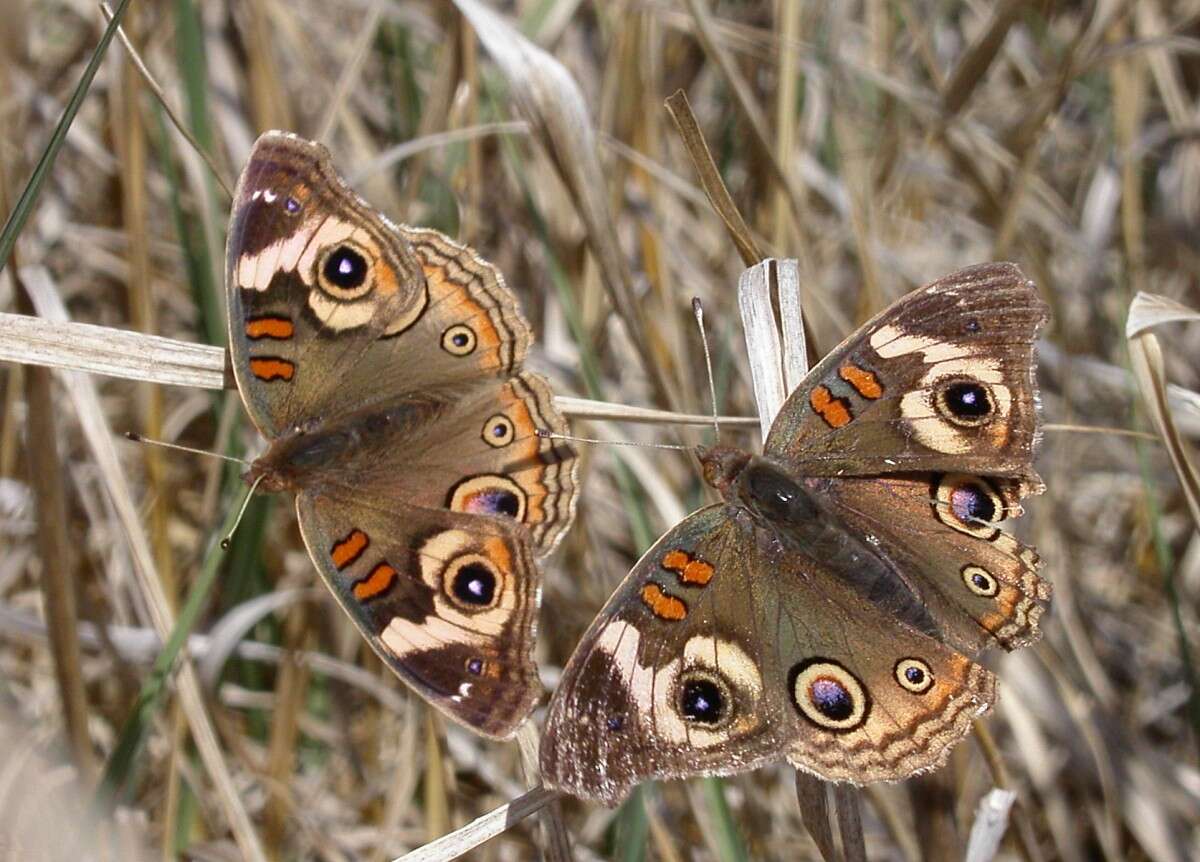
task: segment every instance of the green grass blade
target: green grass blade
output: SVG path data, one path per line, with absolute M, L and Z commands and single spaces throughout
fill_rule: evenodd
M 218 541 L 234 527 L 240 506 L 231 506 L 219 534 L 213 540 L 205 556 L 199 576 L 192 586 L 167 642 L 157 657 L 122 728 L 117 742 L 105 766 L 96 794 L 96 808 L 101 811 L 111 809 L 130 787 L 136 760 L 162 700 L 168 678 L 188 637 L 207 603 L 221 569 L 225 554 Z
M 620 807 L 614 819 L 615 843 L 613 858 L 619 862 L 641 862 L 645 859 L 648 844 L 649 822 L 646 810 L 646 797 L 649 786 L 644 784 L 637 787 Z
M 713 836 L 717 843 L 716 851 L 721 862 L 748 862 L 749 856 L 742 836 L 729 808 L 725 793 L 725 783 L 720 777 L 707 777 L 699 779 L 702 796 L 707 812 Z
M 200 13 L 193 0 L 176 0 L 174 5 L 176 60 L 186 102 L 188 125 L 196 141 L 204 152 L 216 153 L 209 104 L 208 68 Z M 223 308 L 219 294 L 221 286 L 218 276 L 214 274 L 212 252 L 223 245 L 223 225 L 215 223 L 223 208 L 218 202 L 213 177 L 206 172 L 196 192 L 204 197 L 195 220 L 198 225 L 188 244 L 189 258 L 197 254 L 193 287 L 204 323 L 205 333 L 212 344 L 225 344 L 225 322 Z M 180 179 L 175 185 L 181 189 L 183 184 Z
M 0 272 L 7 264 L 18 236 L 33 209 L 44 181 L 54 164 L 68 132 L 89 89 L 106 51 L 116 33 L 130 0 L 121 0 L 94 51 L 58 123 L 29 180 L 0 233 Z

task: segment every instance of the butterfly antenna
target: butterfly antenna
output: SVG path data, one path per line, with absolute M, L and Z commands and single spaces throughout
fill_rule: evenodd
M 535 431 L 537 437 L 544 439 L 552 439 L 591 444 L 643 447 L 687 451 L 690 447 L 680 445 L 623 440 L 607 440 L 592 438 L 586 438 L 563 434 L 540 428 Z
M 260 474 L 250 486 L 243 499 L 236 517 L 229 531 L 220 541 L 220 546 L 222 550 L 228 550 L 231 545 L 232 538 L 238 527 L 258 486 L 265 477 L 265 474 Z
M 240 464 L 247 467 L 251 465 L 245 460 L 215 452 L 152 439 L 128 430 L 123 436 L 132 441 L 149 445 L 153 445 L 199 455 L 218 458 L 227 461 Z
M 699 329 L 706 366 L 707 379 L 709 385 L 712 414 L 715 436 L 715 442 L 719 442 L 720 434 L 714 376 L 712 368 L 711 357 L 706 335 L 704 323 L 703 307 L 699 298 L 695 296 L 692 301 L 693 312 Z

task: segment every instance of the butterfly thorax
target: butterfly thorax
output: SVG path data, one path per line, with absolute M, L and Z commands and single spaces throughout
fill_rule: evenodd
M 346 468 L 352 461 L 371 462 L 373 448 L 384 446 L 435 419 L 445 405 L 429 400 L 406 400 L 384 407 L 367 408 L 329 422 L 310 422 L 306 427 L 298 427 L 272 440 L 266 451 L 253 462 L 242 478 L 250 484 L 261 478 L 260 488 L 266 492 L 295 491 L 318 488 L 327 481 L 343 485 L 348 477 Z
M 717 446 L 713 448 L 699 447 L 697 453 L 702 463 L 705 481 L 720 492 L 725 500 L 749 510 L 763 520 L 779 524 L 803 522 L 819 518 L 820 512 L 807 487 L 784 467 L 768 457 L 755 455 L 733 447 Z

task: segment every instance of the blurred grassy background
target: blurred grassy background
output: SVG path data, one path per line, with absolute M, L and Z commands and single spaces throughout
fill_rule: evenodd
M 124 21 L 131 40 L 213 169 L 177 131 L 117 40 L 111 43 L 19 237 L 17 263 L 42 266 L 74 319 L 220 345 L 224 339 L 220 292 L 228 188 L 258 131 L 280 127 L 323 139 L 362 194 L 397 220 L 435 227 L 472 245 L 503 270 L 540 337 L 532 361 L 563 393 L 702 413 L 708 403 L 689 299 L 705 300 L 723 413 L 753 412 L 734 291 L 742 263 L 702 193 L 662 101 L 679 87 L 687 92 L 726 184 L 765 251 L 800 260 L 808 319 L 819 353 L 905 290 L 975 261 L 1014 259 L 1036 280 L 1055 315 L 1040 350 L 1047 437 L 1038 465 L 1049 487 L 1018 528 L 1041 551 L 1056 593 L 1041 645 L 991 662 L 1003 679 L 1000 705 L 988 723 L 1003 770 L 967 741 L 935 781 L 872 789 L 862 810 L 870 859 L 954 859 L 981 795 L 1002 780 L 1020 795 L 1000 859 L 1200 859 L 1200 742 L 1189 646 L 1197 637 L 1200 541 L 1163 449 L 1154 441 L 1115 433 L 1148 428 L 1128 366 L 1123 324 L 1133 293 L 1144 289 L 1199 307 L 1200 131 L 1200 3 L 1142 0 L 1081 3 L 921 0 L 527 0 L 486 3 L 564 64 L 596 135 L 581 134 L 545 74 L 496 67 L 452 3 L 361 0 L 133 0 Z M 100 411 L 85 414 L 44 371 L 0 366 L 0 719 L 10 728 L 9 765 L 0 770 L 0 858 L 30 858 L 29 843 L 61 836 L 46 812 L 78 808 L 61 801 L 64 787 L 89 799 L 103 773 L 125 847 L 151 847 L 150 857 L 303 859 L 390 859 L 523 793 L 518 746 L 483 743 L 438 721 L 386 673 L 317 585 L 288 504 L 256 499 L 227 556 L 212 549 L 240 489 L 235 468 L 122 443 L 119 471 L 104 468 L 87 433 L 127 430 L 240 455 L 260 446 L 234 395 L 96 379 Z M 650 539 L 703 500 L 697 477 L 684 457 L 652 450 L 587 450 L 579 523 L 546 570 L 539 655 L 550 688 L 583 628 Z M 616 813 L 567 801 L 562 811 L 579 859 L 816 859 L 785 767 L 734 778 L 648 787 Z M 39 162 L 105 27 L 91 0 L 6 0 L 0 23 L 0 189 L 7 214 Z M 195 704 L 158 684 L 154 600 L 138 574 L 150 571 L 176 610 L 190 600 L 208 640 L 198 672 L 215 735 L 205 743 Z M 1200 330 L 1164 331 L 1178 422 L 1190 441 L 1200 434 Z M 516 825 L 471 858 L 531 859 L 540 840 L 535 818 Z M 699 443 L 702 431 L 576 423 L 576 433 Z M 127 480 L 149 543 L 140 558 L 119 518 Z M 0 283 L 0 309 L 27 311 L 9 265 Z

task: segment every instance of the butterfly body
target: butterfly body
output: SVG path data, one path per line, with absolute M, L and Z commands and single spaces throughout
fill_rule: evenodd
M 973 659 L 988 645 L 1013 649 L 1033 641 L 1049 595 L 1036 554 L 998 526 L 1020 512 L 1020 497 L 1042 489 L 1030 460 L 1039 434 L 1032 348 L 1046 311 L 1034 288 L 1013 265 L 995 264 L 967 269 L 906 296 L 849 337 L 810 372 L 780 410 L 760 455 L 725 446 L 696 449 L 705 479 L 724 500 L 685 517 L 642 557 L 584 635 L 551 702 L 540 758 L 545 782 L 576 795 L 614 805 L 641 779 L 738 772 L 781 759 L 826 779 L 859 784 L 903 778 L 936 767 L 995 699 L 995 676 Z
M 265 490 L 294 493 L 300 530 L 314 565 L 361 633 L 392 670 L 443 713 L 487 736 L 506 738 L 527 718 L 541 692 L 531 654 L 541 587 L 536 559 L 550 552 L 574 517 L 576 455 L 564 442 L 540 439 L 537 430 L 566 431 L 545 380 L 521 367 L 532 335 L 500 273 L 469 249 L 434 231 L 395 224 L 367 205 L 338 176 L 323 146 L 275 131 L 257 140 L 235 191 L 228 241 L 226 281 L 233 371 L 250 418 L 270 443 L 244 477 Z

